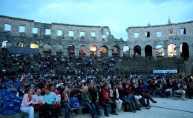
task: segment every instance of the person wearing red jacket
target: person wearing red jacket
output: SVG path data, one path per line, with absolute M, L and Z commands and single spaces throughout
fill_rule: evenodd
M 136 100 L 135 99 L 134 95 L 133 94 L 133 90 L 132 92 L 131 86 L 130 86 L 127 84 L 124 90 L 126 94 L 127 98 L 127 100 L 125 100 L 129 103 L 130 109 L 131 111 L 135 113 L 137 109 L 138 110 L 142 110 L 139 108 L 139 106 Z
M 103 93 L 103 100 L 105 103 L 110 104 L 111 108 L 111 111 L 112 115 L 118 115 L 115 110 L 116 106 L 115 101 L 114 102 L 111 98 L 113 97 L 109 95 L 111 94 L 110 93 L 109 86 L 108 85 L 104 85 L 106 86 L 102 89 Z

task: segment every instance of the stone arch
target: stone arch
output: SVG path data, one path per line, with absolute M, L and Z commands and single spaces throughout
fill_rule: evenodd
M 57 46 L 56 44 L 56 55 L 62 55 L 63 51 L 63 45 L 62 44 L 58 44 Z
M 26 43 L 22 41 L 20 41 L 17 43 L 17 47 L 22 47 L 20 48 L 26 47 Z
M 44 54 L 48 54 L 51 55 L 52 53 L 52 45 L 48 43 L 45 43 L 43 46 L 43 52 Z
M 188 43 L 184 42 L 180 45 L 180 53 L 182 58 L 183 56 L 184 60 L 187 60 L 189 57 L 189 47 Z
M 39 49 L 39 44 L 35 42 L 34 42 L 30 44 L 30 48 L 37 49 Z
M 12 46 L 12 42 L 8 40 L 6 40 L 1 43 L 3 44 L 1 44 L 3 49 L 10 48 L 8 47 Z
M 90 55 L 96 55 L 97 51 L 97 46 L 96 45 L 92 45 L 91 47 L 90 45 Z
M 168 57 L 176 57 L 176 45 L 172 44 L 169 44 L 168 47 L 168 51 L 167 54 L 168 52 Z
M 101 46 L 100 51 L 100 55 L 103 56 L 108 56 L 108 47 L 104 45 L 105 46 Z
M 75 45 L 71 44 L 69 45 L 68 46 L 68 55 L 74 55 L 75 53 Z
M 146 45 L 145 48 L 145 56 L 152 56 L 152 46 L 148 45 Z
M 83 55 L 82 56 L 86 55 L 86 50 L 87 52 L 86 47 L 85 45 L 80 45 L 79 50 L 79 55 Z
M 118 45 L 114 45 L 116 46 L 113 46 L 112 51 L 112 56 L 119 56 L 120 52 L 120 47 Z
M 156 57 L 164 57 L 164 49 L 163 45 L 158 44 L 157 46 L 156 44 Z
M 124 45 L 126 46 L 123 46 L 123 53 L 126 57 L 126 55 L 129 56 L 130 56 L 130 47 L 128 45 Z
M 135 56 L 140 55 L 141 55 L 141 47 L 139 45 L 135 45 L 137 46 L 134 46 L 134 55 L 137 55 Z

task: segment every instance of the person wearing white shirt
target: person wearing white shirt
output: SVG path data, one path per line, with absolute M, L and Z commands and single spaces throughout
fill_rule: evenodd
M 39 118 L 46 118 L 50 117 L 48 113 L 48 111 L 45 106 L 45 102 L 44 98 L 41 94 L 41 89 L 37 89 L 36 93 L 38 93 L 32 96 L 33 100 L 33 103 L 32 104 L 34 105 L 34 109 L 37 111 L 41 111 L 41 113 L 39 113 Z

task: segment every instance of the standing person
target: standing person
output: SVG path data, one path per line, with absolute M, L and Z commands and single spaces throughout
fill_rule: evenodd
M 65 89 L 61 91 L 61 107 L 65 108 L 65 118 L 68 118 L 69 117 L 69 113 L 73 114 L 74 115 L 75 115 L 72 110 L 69 104 L 70 102 L 66 89 Z
M 41 94 L 41 89 L 37 89 L 36 93 L 37 94 L 33 95 L 33 99 L 34 103 L 33 101 L 34 107 L 34 109 L 41 112 L 40 114 L 39 112 L 39 118 L 46 118 L 50 117 L 48 113 L 48 110 L 46 108 L 44 98 Z
M 84 86 L 83 89 L 82 93 L 81 94 L 82 105 L 88 108 L 89 108 L 90 112 L 90 113 L 92 117 L 93 118 L 97 117 L 96 113 L 96 109 L 94 104 L 92 102 L 90 94 L 88 91 L 88 86 Z
M 32 106 L 30 106 L 33 102 L 32 96 L 34 91 L 33 89 L 29 89 L 27 94 L 25 94 L 22 100 L 22 101 L 20 109 L 22 112 L 27 113 L 29 114 L 29 118 L 34 118 L 34 107 Z
M 59 112 L 58 97 L 54 92 L 51 92 L 51 90 L 48 86 L 46 89 L 45 87 L 45 93 L 44 98 L 46 105 L 46 106 L 51 113 L 51 116 L 54 117 L 58 118 Z

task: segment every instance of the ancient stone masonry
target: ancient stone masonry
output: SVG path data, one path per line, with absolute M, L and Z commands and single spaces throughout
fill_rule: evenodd
M 173 23 L 169 22 L 165 25 L 160 25 L 150 26 L 152 25 L 137 27 L 128 27 L 126 30 L 128 34 L 128 41 L 123 41 L 122 39 L 118 39 L 114 38 L 108 26 L 93 26 L 77 25 L 57 23 L 45 23 L 35 22 L 34 20 L 30 20 L 5 16 L 0 15 L 0 43 L 2 44 L 3 41 L 7 41 L 8 46 L 25 47 L 35 48 L 39 50 L 40 53 L 48 52 L 53 55 L 59 54 L 66 56 L 72 52 L 76 57 L 83 53 L 87 56 L 90 56 L 92 54 L 99 56 L 103 54 L 110 56 L 116 55 L 121 57 L 125 55 L 129 56 L 152 57 L 156 58 L 160 56 L 165 57 L 183 57 L 186 59 L 193 58 L 193 21 L 178 23 Z M 128 48 L 127 52 L 123 50 L 126 46 Z M 90 49 L 94 47 L 94 49 Z
M 111 34 L 110 30 L 108 26 L 92 26 L 76 25 L 57 23 L 50 23 L 52 24 L 35 22 L 33 20 L 29 20 L 25 19 L 11 17 L 5 16 L 0 16 L 0 42 L 7 41 L 10 43 L 8 44 L 18 47 L 32 47 L 31 44 L 35 44 L 38 45 L 34 48 L 38 48 L 40 53 L 43 53 L 45 48 L 49 48 L 51 51 L 51 55 L 56 55 L 56 53 L 59 49 L 61 51 L 62 55 L 67 56 L 69 53 L 69 47 L 73 47 L 74 48 L 75 56 L 79 56 L 79 50 L 81 46 L 85 47 L 86 51 L 86 55 L 89 56 L 90 54 L 90 50 L 91 46 L 95 46 L 97 51 L 102 47 L 106 47 L 108 49 L 106 50 L 112 49 L 115 45 L 121 49 L 122 45 L 121 42 L 115 42 L 115 40 Z M 98 56 L 100 56 L 100 53 L 97 53 Z
M 57 55 L 67 56 L 70 55 L 78 56 L 80 55 L 89 56 L 93 55 L 98 56 L 117 56 L 124 57 L 122 56 L 131 57 L 138 57 L 148 59 L 157 59 L 160 57 L 170 58 L 172 57 L 179 58 L 183 58 L 186 62 L 184 63 L 186 71 L 186 73 L 192 73 L 193 61 L 193 21 L 178 23 L 171 23 L 170 19 L 168 20 L 168 24 L 162 25 L 129 27 L 126 30 L 128 37 L 126 41 L 122 39 L 118 39 L 114 38 L 108 26 L 94 26 L 78 25 L 58 23 L 42 23 L 31 20 L 0 15 L 0 42 L 2 48 L 6 43 L 6 48 L 15 47 L 21 49 L 25 47 L 29 49 L 36 49 L 36 51 L 42 54 Z

